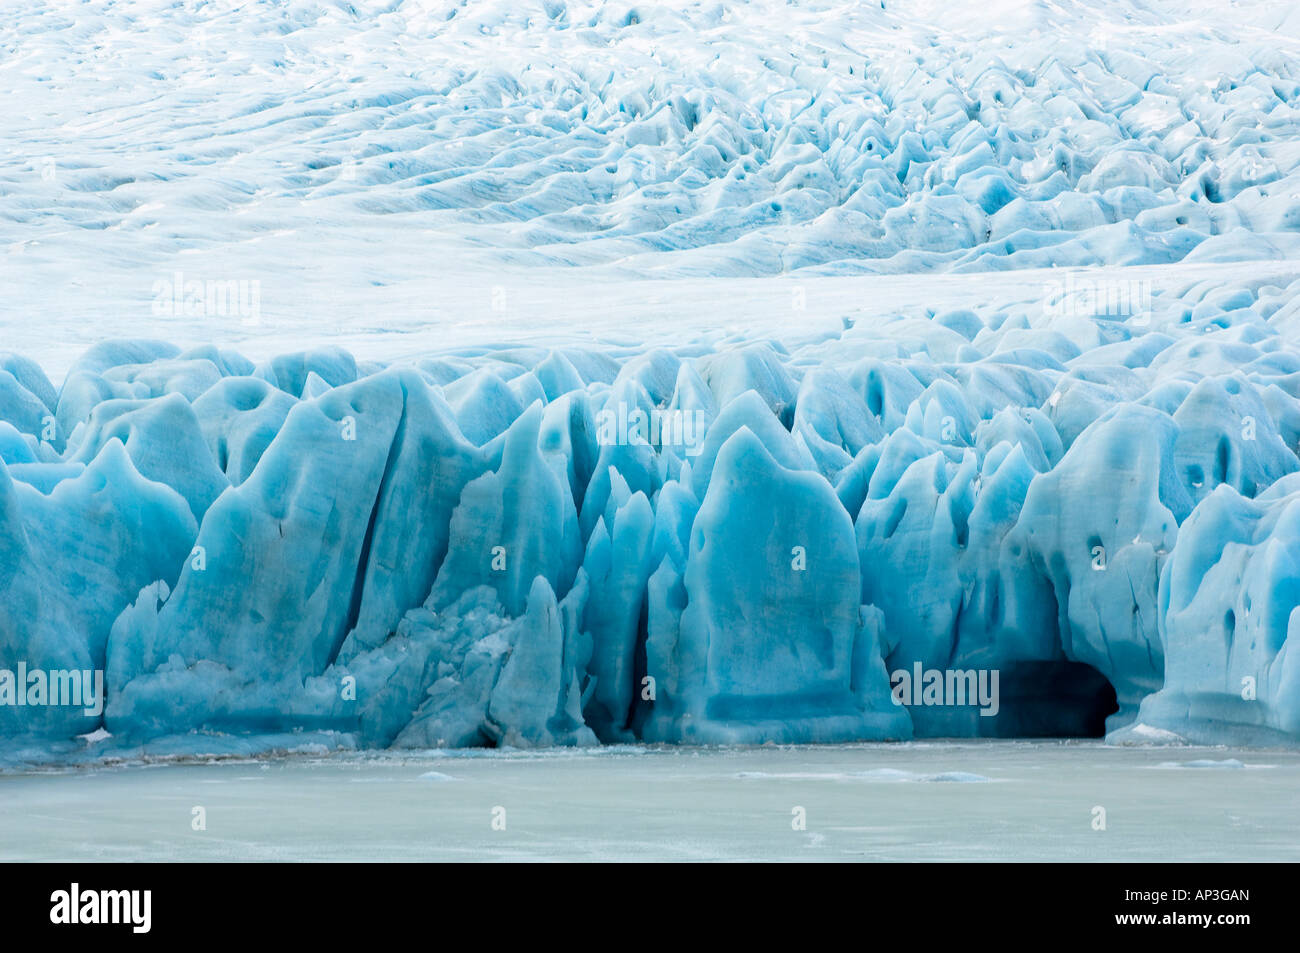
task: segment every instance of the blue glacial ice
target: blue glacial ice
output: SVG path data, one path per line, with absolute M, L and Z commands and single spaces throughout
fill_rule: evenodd
M 0 704 L 5 736 L 55 744 L 100 729 L 133 743 L 197 733 L 252 737 L 319 731 L 360 747 L 546 746 L 636 742 L 748 743 L 1101 733 L 1115 740 L 1300 741 L 1300 675 L 1287 650 L 1300 625 L 1300 286 L 1253 281 L 1228 290 L 1206 282 L 1155 295 L 1143 318 L 1061 314 L 1035 303 L 908 315 L 799 342 L 740 339 L 684 348 L 460 347 L 448 355 L 369 366 L 332 347 L 250 362 L 232 351 L 125 340 L 95 345 L 56 389 L 34 363 L 5 354 L 11 400 L 0 428 L 0 656 L 35 670 L 104 670 L 104 711 Z M 973 705 L 895 704 L 895 672 L 997 671 L 1000 697 L 992 718 Z

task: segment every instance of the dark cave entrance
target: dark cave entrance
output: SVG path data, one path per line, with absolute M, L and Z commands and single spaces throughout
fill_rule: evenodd
M 916 738 L 971 737 L 1014 739 L 1069 738 L 1100 738 L 1104 736 L 1106 719 L 1119 710 L 1115 688 L 1098 670 L 1087 664 L 1062 660 L 1028 661 L 1006 664 L 999 668 L 995 706 L 926 704 L 920 703 L 908 705 Z
M 1084 663 L 1061 660 L 1049 662 L 1024 662 L 1002 669 L 1002 707 L 998 717 L 989 720 L 997 722 L 992 737 L 1011 738 L 1100 738 L 1104 736 L 1106 719 L 1119 710 L 1115 688 L 1098 670 Z

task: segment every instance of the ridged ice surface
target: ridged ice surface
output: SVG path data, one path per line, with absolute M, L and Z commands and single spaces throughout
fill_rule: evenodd
M 1295 10 L 1279 3 L 1152 3 L 994 0 L 965 6 L 932 0 L 642 4 L 580 1 L 202 3 L 142 2 L 15 6 L 0 12 L 0 91 L 7 105 L 0 129 L 13 147 L 0 157 L 0 246 L 46 278 L 66 250 L 94 250 L 94 263 L 134 285 L 130 270 L 209 261 L 222 272 L 258 270 L 258 252 L 308 247 L 342 264 L 349 255 L 314 230 L 319 224 L 386 230 L 351 244 L 381 269 L 384 251 L 417 242 L 424 254 L 401 253 L 404 277 L 432 252 L 469 264 L 609 265 L 621 272 L 716 276 L 1010 268 L 1279 258 L 1296 250 L 1300 48 Z

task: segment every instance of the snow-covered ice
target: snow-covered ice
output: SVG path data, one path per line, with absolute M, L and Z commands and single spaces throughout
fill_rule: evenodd
M 561 333 L 596 322 L 628 332 L 653 323 L 702 318 L 744 326 L 751 318 L 734 286 L 619 289 L 628 279 L 867 274 L 962 274 L 1030 268 L 1185 264 L 1194 275 L 1209 263 L 1294 260 L 1300 211 L 1297 92 L 1300 19 L 1292 5 L 1266 0 L 1158 0 L 1154 2 L 1037 0 L 746 3 L 571 0 L 192 2 L 12 4 L 0 11 L 0 279 L 5 347 L 34 357 L 59 377 L 83 348 L 104 338 L 146 334 L 183 344 L 230 343 L 257 357 L 329 340 L 386 360 L 445 338 Z M 236 313 L 166 314 L 173 284 L 242 282 L 247 308 Z M 244 327 L 255 281 L 259 325 Z M 884 306 L 876 283 L 856 294 Z

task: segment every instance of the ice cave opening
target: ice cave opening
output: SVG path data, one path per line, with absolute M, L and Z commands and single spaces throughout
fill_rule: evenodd
M 1106 734 L 1106 719 L 1119 710 L 1115 688 L 1096 668 L 1084 663 L 1062 660 L 1046 662 L 1024 662 L 1002 668 L 1001 677 L 1001 706 L 998 715 L 987 720 L 995 723 L 991 736 L 1029 738 L 1061 737 L 1100 738 Z
M 1003 665 L 998 671 L 994 704 L 960 706 L 908 706 L 916 737 L 974 737 L 1031 739 L 1046 738 L 1103 738 L 1106 732 L 1106 719 L 1119 710 L 1116 689 L 1097 669 L 1087 664 L 1063 660 L 1025 661 Z

